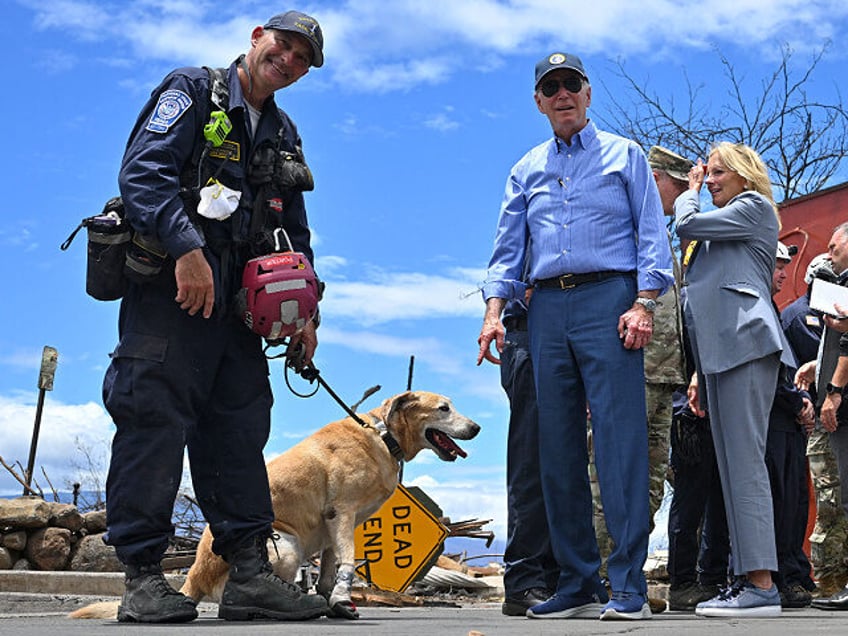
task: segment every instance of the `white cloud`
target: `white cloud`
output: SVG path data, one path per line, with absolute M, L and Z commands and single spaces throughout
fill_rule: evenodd
M 14 367 L 20 369 L 39 369 L 41 364 L 42 352 L 34 350 L 14 350 L 16 351 L 5 352 L 0 355 L 0 365 Z
M 48 398 L 44 405 L 36 448 L 33 483 L 37 482 L 46 494 L 51 493 L 47 477 L 57 490 L 67 490 L 69 485 L 77 480 L 89 485 L 94 479 L 105 485 L 105 472 L 108 467 L 108 443 L 112 435 L 112 420 L 100 405 L 92 403 L 69 405 L 56 402 Z M 31 398 L 0 396 L 0 437 L 3 441 L 0 447 L 0 455 L 8 465 L 20 464 L 16 469 L 22 476 L 20 466 L 27 467 L 37 407 Z M 22 488 L 5 468 L 0 473 L 0 494 L 21 494 Z
M 424 126 L 440 132 L 447 132 L 459 128 L 460 123 L 451 118 L 450 114 L 449 114 L 452 109 L 446 109 L 448 112 L 436 113 L 424 119 Z
M 427 389 L 454 395 L 460 390 L 464 395 L 485 401 L 490 406 L 507 404 L 499 382 L 498 369 L 486 362 L 482 368 L 475 367 L 477 348 L 472 339 L 467 346 L 458 348 L 441 335 L 422 334 L 416 337 L 403 337 L 379 334 L 369 331 L 344 330 L 332 327 L 329 323 L 321 326 L 319 333 L 319 341 L 322 346 L 331 345 L 345 348 L 359 354 L 369 354 L 388 358 L 407 359 L 414 355 L 416 367 L 423 366 L 433 381 L 440 384 Z
M 327 262 L 338 267 L 326 270 L 327 290 L 322 305 L 322 315 L 348 319 L 367 327 L 397 320 L 432 319 L 447 317 L 470 317 L 481 318 L 483 306 L 477 290 L 486 272 L 469 268 L 455 268 L 444 275 L 436 275 L 411 272 L 392 272 L 377 268 L 359 272 L 364 276 L 360 281 L 334 280 L 333 276 L 344 261 Z M 323 267 L 324 260 L 317 263 Z
M 674 53 L 682 46 L 707 50 L 717 43 L 760 48 L 765 56 L 777 54 L 776 43 L 787 42 L 801 52 L 816 48 L 827 38 L 839 43 L 844 39 L 834 25 L 848 14 L 848 4 L 840 0 L 771 0 L 715 0 L 707 7 L 698 2 L 608 0 L 579 7 L 557 0 L 464 0 L 396 1 L 352 0 L 341 3 L 316 3 L 314 7 L 303 7 L 318 18 L 324 31 L 327 65 L 321 78 L 344 78 L 343 86 L 349 90 L 378 93 L 405 91 L 421 83 L 435 84 L 471 68 L 482 72 L 503 65 L 505 56 L 524 54 L 529 50 L 568 47 L 584 55 L 601 55 L 608 58 L 640 54 L 678 61 Z M 115 55 L 123 58 L 129 49 L 137 59 L 198 64 L 225 64 L 246 49 L 251 28 L 269 17 L 265 8 L 223 7 L 215 3 L 182 1 L 172 2 L 144 0 L 116 3 L 61 0 L 49 4 L 27 0 L 22 3 L 34 10 L 36 27 L 69 33 L 82 40 L 111 39 L 124 45 Z
M 418 486 L 442 509 L 444 515 L 449 517 L 453 523 L 475 519 L 479 521 L 492 521 L 482 527 L 482 531 L 493 531 L 496 537 L 503 539 L 507 537 L 506 524 L 507 519 L 505 477 L 502 466 L 489 475 L 482 475 L 475 478 L 456 478 L 457 467 L 452 464 L 442 467 L 440 462 L 440 480 L 426 474 L 404 482 L 405 486 Z

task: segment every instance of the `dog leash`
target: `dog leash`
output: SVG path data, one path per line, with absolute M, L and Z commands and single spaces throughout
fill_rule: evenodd
M 284 376 L 287 386 L 292 393 L 299 397 L 304 398 L 312 397 L 318 392 L 318 385 L 312 393 L 306 394 L 298 393 L 290 384 L 288 376 L 288 369 L 291 369 L 309 383 L 316 382 L 327 391 L 330 395 L 354 421 L 364 428 L 374 428 L 378 433 L 392 455 L 402 467 L 404 453 L 397 440 L 391 433 L 385 423 L 379 420 L 374 424 L 368 424 L 363 420 L 342 400 L 322 377 L 319 370 L 313 365 L 307 366 L 304 362 L 304 355 L 303 344 L 299 342 L 294 347 L 289 343 L 284 353 L 274 356 L 265 355 L 269 359 L 276 359 L 285 357 Z

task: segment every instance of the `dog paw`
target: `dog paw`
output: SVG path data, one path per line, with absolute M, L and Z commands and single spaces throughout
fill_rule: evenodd
M 355 605 L 353 602 L 348 600 L 349 601 L 340 601 L 333 604 L 329 609 L 327 616 L 330 618 L 342 618 L 352 620 L 359 619 L 359 614 Z

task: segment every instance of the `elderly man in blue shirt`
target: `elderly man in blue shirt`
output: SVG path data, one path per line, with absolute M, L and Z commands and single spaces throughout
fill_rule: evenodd
M 522 298 L 527 284 L 535 288 L 529 308 L 528 326 L 539 410 L 539 462 L 552 546 L 561 571 L 555 596 L 526 610 L 530 618 L 571 618 L 599 616 L 602 620 L 651 618 L 643 569 L 649 536 L 648 452 L 643 348 L 651 339 L 656 298 L 673 284 L 672 263 L 659 195 L 645 153 L 632 141 L 598 130 L 586 114 L 591 101 L 591 87 L 580 58 L 560 51 L 543 58 L 535 68 L 535 103 L 552 125 L 554 137 L 530 150 L 513 168 L 509 175 L 483 294 L 487 307 L 479 339 L 478 364 L 490 354 L 492 340 L 499 352 L 503 349 L 504 328 L 500 316 L 507 299 Z M 591 412 L 597 469 L 606 522 L 615 547 L 607 562 L 611 596 L 610 600 L 599 576 L 600 556 L 593 529 L 586 440 L 587 405 Z M 529 277 L 522 275 L 527 257 Z

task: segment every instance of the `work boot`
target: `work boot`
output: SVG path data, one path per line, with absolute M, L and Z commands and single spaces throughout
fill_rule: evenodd
M 166 580 L 159 565 L 126 566 L 125 591 L 118 609 L 118 621 L 123 622 L 156 623 L 179 623 L 194 620 L 198 615 L 195 602 L 183 594 L 173 589 Z
M 695 582 L 691 582 L 676 586 L 670 586 L 668 594 L 668 606 L 670 610 L 677 611 L 694 611 L 698 603 L 709 600 L 718 595 L 721 590 L 719 585 L 706 585 Z
M 221 619 L 239 621 L 251 620 L 255 618 L 279 620 L 305 620 L 319 617 L 327 613 L 328 607 L 326 600 L 322 596 L 304 594 L 297 585 L 281 580 L 273 571 L 268 559 L 265 537 L 255 537 L 246 544 L 226 555 L 225 559 L 230 565 L 229 577 L 224 588 L 218 614 Z
M 812 594 L 801 585 L 797 583 L 783 589 L 779 589 L 781 604 L 782 608 L 802 608 L 810 606 L 812 599 Z

